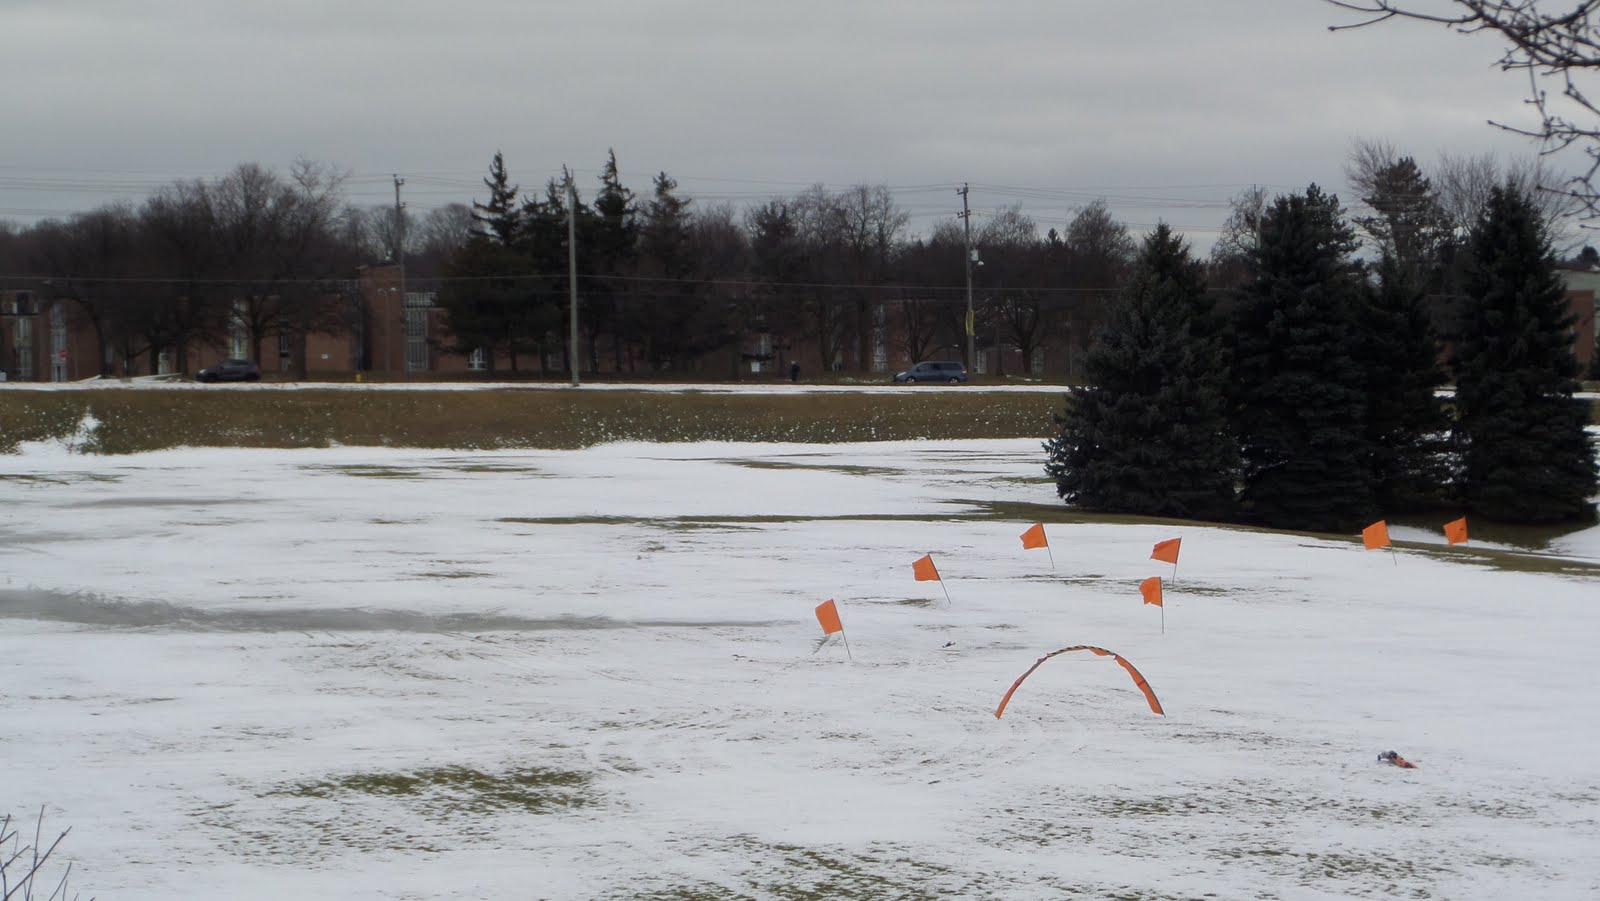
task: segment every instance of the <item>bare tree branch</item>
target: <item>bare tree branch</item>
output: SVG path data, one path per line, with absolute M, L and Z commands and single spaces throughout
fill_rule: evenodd
M 1525 127 L 1489 120 L 1492 126 L 1542 142 L 1541 154 L 1548 156 L 1577 146 L 1588 159 L 1583 173 L 1552 184 L 1538 184 L 1539 189 L 1578 204 L 1587 219 L 1600 217 L 1600 192 L 1594 184 L 1600 173 L 1600 101 L 1592 100 L 1580 81 L 1600 68 L 1600 22 L 1600 0 L 1568 0 L 1571 8 L 1555 14 L 1541 9 L 1541 0 L 1451 0 L 1451 5 L 1460 11 L 1453 15 L 1424 12 L 1395 0 L 1325 0 L 1335 7 L 1369 17 L 1359 22 L 1328 26 L 1335 31 L 1366 27 L 1397 18 L 1442 25 L 1462 34 L 1490 33 L 1500 36 L 1508 46 L 1497 63 L 1503 71 L 1525 71 L 1529 81 L 1527 103 L 1534 108 L 1540 125 Z M 1553 97 L 1544 85 L 1552 82 L 1559 88 Z M 1573 109 L 1560 109 L 1562 102 Z

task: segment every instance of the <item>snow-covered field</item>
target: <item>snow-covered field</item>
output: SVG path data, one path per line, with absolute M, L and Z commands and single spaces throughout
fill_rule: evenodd
M 44 804 L 46 833 L 68 827 L 73 888 L 104 898 L 1292 898 L 1600 898 L 1600 703 L 1600 529 L 1574 533 L 1534 558 L 1491 555 L 1420 530 L 1395 530 L 1399 553 L 1363 551 L 1358 539 L 1328 540 L 1227 529 L 1074 521 L 1043 477 L 1038 441 L 836 445 L 608 445 L 581 451 L 464 453 L 402 450 L 178 450 L 127 457 L 78 456 L 52 444 L 0 457 L 0 810 L 28 820 Z M 995 720 L 1001 694 L 1042 654 L 1074 643 L 1107 646 L 1140 668 L 1167 710 L 1157 717 L 1111 659 L 1067 653 L 1042 665 Z M 815 604 L 836 598 L 849 642 L 820 646 Z M 1041 504 L 1052 549 L 1024 551 L 1018 536 L 1034 519 Z M 1165 613 L 1139 602 L 1139 581 L 1168 576 Z M 1154 541 L 1183 537 L 1178 571 L 1148 558 Z M 913 582 L 911 562 L 931 552 L 946 581 Z M 1412 771 L 1375 763 L 1390 748 L 1420 764 Z

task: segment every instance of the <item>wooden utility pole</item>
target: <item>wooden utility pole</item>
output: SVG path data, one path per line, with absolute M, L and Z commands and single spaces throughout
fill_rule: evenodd
M 956 192 L 962 196 L 963 210 L 959 215 L 964 221 L 965 247 L 964 251 L 966 311 L 964 326 L 966 334 L 966 364 L 970 374 L 976 374 L 975 343 L 975 329 L 972 286 L 972 245 L 970 223 L 970 212 L 968 204 L 969 187 L 966 183 Z
M 385 346 L 385 371 L 391 370 L 390 351 L 392 340 L 390 323 L 394 318 L 404 319 L 406 306 L 405 233 L 404 205 L 401 199 L 401 186 L 406 182 L 395 174 L 394 179 L 396 220 L 395 227 L 395 250 L 399 273 L 399 309 L 391 316 L 386 317 L 384 332 Z
M 566 182 L 568 206 L 567 216 L 568 234 L 569 290 L 569 339 L 568 358 L 572 387 L 578 387 L 580 383 L 578 309 L 576 257 L 576 192 L 570 169 L 566 173 Z

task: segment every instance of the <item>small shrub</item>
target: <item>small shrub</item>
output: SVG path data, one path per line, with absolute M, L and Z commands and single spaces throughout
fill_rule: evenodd
M 36 886 L 49 885 L 49 879 L 46 875 L 51 860 L 70 831 L 70 827 L 60 833 L 46 846 L 43 828 L 44 812 L 42 807 L 36 820 L 32 844 L 24 844 L 20 826 L 9 813 L 0 818 L 0 901 L 9 901 L 14 898 L 29 901 L 37 897 Z M 64 901 L 78 896 L 68 894 L 68 880 L 72 866 L 70 860 L 62 870 L 59 878 L 45 901 Z

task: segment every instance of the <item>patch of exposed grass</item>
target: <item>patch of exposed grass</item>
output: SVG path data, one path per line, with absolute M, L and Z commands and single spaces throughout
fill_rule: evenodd
M 0 391 L 0 421 L 6 425 L 0 431 L 0 453 L 16 453 L 21 443 L 64 439 L 75 434 L 89 407 L 84 403 L 63 403 L 51 397 L 54 392 Z
M 1218 523 L 1198 523 L 1194 521 L 1128 514 L 1090 512 L 1058 503 L 1036 503 L 1009 501 L 993 501 L 970 499 L 956 499 L 957 503 L 969 505 L 976 511 L 962 518 L 974 520 L 1029 522 L 1041 522 L 1048 524 L 1170 524 L 1178 527 L 1201 525 L 1248 530 L 1249 527 Z
M 318 464 L 304 467 L 307 471 L 329 472 L 354 477 L 413 480 L 423 478 L 423 474 L 417 469 L 366 464 L 337 465 Z
M 945 864 L 910 858 L 889 850 L 857 852 L 759 841 L 747 836 L 742 843 L 767 870 L 775 865 L 783 876 L 752 879 L 750 887 L 759 897 L 799 901 L 832 901 L 836 899 L 859 899 L 865 901 L 880 899 L 931 899 L 949 897 L 949 892 L 929 880 L 933 877 L 950 876 L 953 871 Z M 887 871 L 903 871 L 903 876 L 890 875 Z
M 534 467 L 519 465 L 501 465 L 490 463 L 470 462 L 466 460 L 459 461 L 449 461 L 448 471 L 456 473 L 480 473 L 521 475 L 543 477 L 545 473 Z
M 292 785 L 267 793 L 273 795 L 336 800 L 353 794 L 397 798 L 413 802 L 427 813 L 447 818 L 459 815 L 477 815 L 507 810 L 541 814 L 585 806 L 595 800 L 590 788 L 591 776 L 581 772 L 533 767 L 493 773 L 462 766 L 427 768 L 411 772 L 388 772 L 353 774 L 322 781 Z
M 0 480 L 21 482 L 41 485 L 52 484 L 70 484 L 68 479 L 32 474 L 0 474 Z
M 1484 548 L 1443 548 L 1399 542 L 1395 542 L 1395 547 L 1406 553 L 1420 553 L 1436 559 L 1483 565 L 1500 571 L 1570 576 L 1590 579 L 1600 576 L 1600 565 L 1581 560 L 1556 557 L 1540 553 Z
M 1496 523 L 1473 518 L 1470 524 L 1471 536 L 1474 540 L 1526 550 L 1544 550 L 1561 537 L 1593 526 L 1588 522 L 1573 522 L 1537 525 Z M 1459 512 L 1427 516 L 1403 516 L 1389 517 L 1390 526 L 1403 525 L 1426 530 L 1442 536 L 1444 523 L 1457 517 Z M 1451 552 L 1478 550 L 1470 544 L 1452 549 Z
M 978 840 L 985 843 L 1004 848 L 1014 846 L 1019 843 L 1045 848 L 1066 845 L 1082 845 L 1090 843 L 1094 838 L 1093 828 L 1046 820 L 1029 822 L 1025 824 L 1009 824 L 998 831 Z
M 1 452 L 15 452 L 18 442 L 67 439 L 90 413 L 100 425 L 84 450 L 115 455 L 179 446 L 272 447 L 382 446 L 471 449 L 530 448 L 569 449 L 616 441 L 747 441 L 811 443 L 929 439 L 1040 438 L 1052 433 L 1056 397 L 1046 394 L 963 391 L 913 392 L 864 390 L 860 393 L 774 394 L 673 393 L 650 391 L 532 391 L 515 389 L 470 391 L 215 390 L 133 391 L 118 388 L 46 392 L 0 391 Z
M 690 516 L 647 518 L 605 516 L 502 517 L 494 521 L 513 524 L 567 526 L 574 525 L 635 525 L 673 530 L 692 528 L 729 529 L 741 524 L 757 525 L 812 522 L 845 521 L 872 521 L 895 522 L 905 521 L 906 516 L 898 514 L 843 514 L 839 515 L 798 516 L 792 515 L 742 515 Z M 951 520 L 963 517 L 950 516 Z
M 1166 594 L 1175 598 L 1185 595 L 1214 596 L 1229 596 L 1237 593 L 1237 588 L 1196 583 L 1188 583 L 1164 577 L 1163 587 Z
M 490 573 L 462 570 L 438 570 L 417 573 L 416 578 L 447 580 L 484 578 L 490 577 Z
M 405 772 L 356 773 L 318 781 L 280 785 L 258 794 L 270 807 L 263 812 L 259 803 L 221 803 L 194 811 L 196 821 L 220 832 L 222 842 L 239 855 L 278 861 L 291 857 L 338 857 L 350 850 L 406 853 L 442 853 L 451 839 L 470 842 L 490 837 L 505 824 L 497 815 L 552 815 L 597 802 L 588 773 L 530 766 L 494 773 L 460 765 Z
M 746 468 L 768 470 L 795 470 L 838 473 L 843 474 L 877 476 L 892 476 L 905 474 L 906 470 L 902 468 L 896 468 L 845 464 L 799 463 L 788 461 L 760 460 L 723 460 L 719 462 Z
M 629 901 L 756 901 L 756 896 L 711 883 L 702 882 L 693 885 L 672 887 L 665 889 L 646 891 L 631 889 L 605 896 L 616 899 L 629 899 Z

